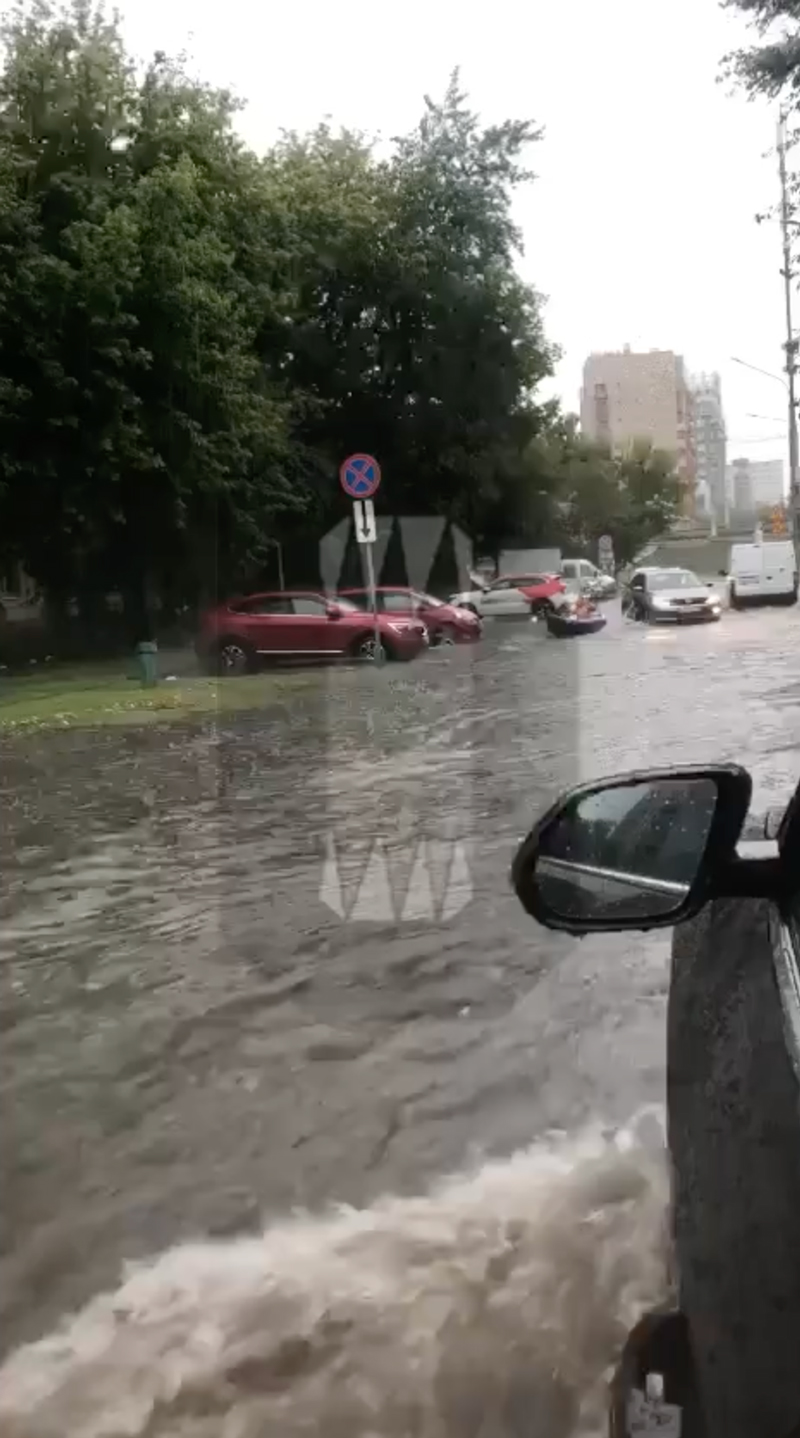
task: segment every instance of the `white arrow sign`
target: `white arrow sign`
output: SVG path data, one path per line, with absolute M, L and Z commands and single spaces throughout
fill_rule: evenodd
M 363 544 L 371 544 L 375 542 L 377 537 L 377 530 L 373 502 L 369 499 L 364 500 L 355 500 L 353 504 L 355 530 L 358 543 Z

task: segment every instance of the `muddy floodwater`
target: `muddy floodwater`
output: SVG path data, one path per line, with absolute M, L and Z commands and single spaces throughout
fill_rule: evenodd
M 495 624 L 478 647 L 431 653 L 415 665 L 321 673 L 288 720 L 266 711 L 182 728 L 56 732 L 8 741 L 2 749 L 2 894 L 0 1042 L 0 1331 L 3 1349 L 46 1331 L 60 1314 L 116 1280 L 121 1262 L 193 1235 L 243 1232 L 292 1207 L 410 1191 L 482 1154 L 507 1154 L 553 1126 L 569 1129 L 596 1115 L 615 1121 L 662 1096 L 667 939 L 561 941 L 526 920 L 509 889 L 508 868 L 517 841 L 549 800 L 572 782 L 640 764 L 735 759 L 753 768 L 759 810 L 784 802 L 798 777 L 800 612 L 780 610 L 725 615 L 720 625 L 663 633 L 625 624 L 613 605 L 604 634 L 558 643 L 531 624 Z

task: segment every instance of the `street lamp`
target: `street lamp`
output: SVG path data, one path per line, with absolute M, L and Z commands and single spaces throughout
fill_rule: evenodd
M 754 372 L 758 373 L 775 381 L 781 384 L 787 392 L 789 387 L 786 381 L 783 377 L 772 372 L 767 371 L 751 364 L 739 358 L 732 356 L 731 361 Z M 750 416 L 754 418 L 759 416 Z

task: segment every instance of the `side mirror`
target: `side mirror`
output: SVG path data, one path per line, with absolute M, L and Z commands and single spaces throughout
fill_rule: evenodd
M 714 894 L 716 876 L 736 859 L 736 847 L 750 803 L 753 783 L 747 771 L 733 764 L 715 767 L 644 771 L 576 788 L 548 812 L 521 845 L 512 865 L 512 884 L 525 910 L 545 927 L 577 934 L 673 926 L 695 915 Z
M 342 618 L 344 612 L 339 604 L 335 602 L 329 602 L 326 606 L 327 617 L 332 620 L 337 620 Z
M 718 578 L 728 579 L 728 572 L 724 569 L 720 569 L 718 572 Z

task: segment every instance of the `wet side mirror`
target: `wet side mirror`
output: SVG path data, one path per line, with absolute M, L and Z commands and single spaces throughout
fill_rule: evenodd
M 337 620 L 342 618 L 344 612 L 339 604 L 330 601 L 326 606 L 327 617 L 332 620 Z
M 545 927 L 577 933 L 670 927 L 694 915 L 713 894 L 715 875 L 723 864 L 730 866 L 749 805 L 752 785 L 748 772 L 735 765 L 715 768 L 647 771 L 575 789 L 549 811 L 519 848 L 512 870 L 512 883 L 525 909 Z

